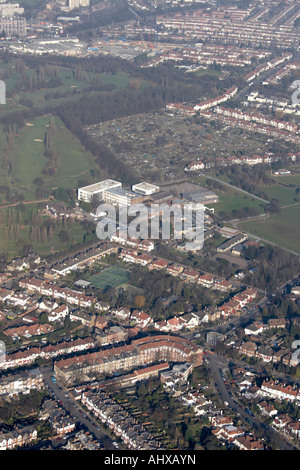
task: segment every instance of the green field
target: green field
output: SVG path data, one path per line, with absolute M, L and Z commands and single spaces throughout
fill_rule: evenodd
M 32 101 L 33 105 L 38 108 L 42 108 L 45 106 L 56 105 L 60 105 L 72 100 L 79 100 L 82 96 L 81 92 L 90 87 L 93 79 L 99 79 L 99 87 L 107 85 L 115 85 L 115 91 L 125 87 L 129 84 L 130 78 L 129 74 L 122 73 L 114 75 L 110 74 L 105 74 L 87 73 L 88 81 L 78 81 L 73 78 L 72 73 L 69 69 L 60 68 L 60 77 L 64 84 L 50 89 L 47 88 L 37 91 L 21 93 L 18 97 L 26 98 L 28 100 Z M 100 91 L 96 91 L 95 94 L 104 93 Z
M 259 186 L 260 196 L 265 199 L 270 201 L 274 199 L 279 201 L 279 206 L 285 206 L 293 204 L 299 200 L 299 197 L 296 192 L 297 186 L 298 184 L 300 187 L 300 175 L 289 175 L 276 178 L 275 183 L 269 186 Z M 259 213 L 263 213 L 263 203 L 262 203 L 254 197 L 253 198 L 244 194 L 236 189 L 232 189 L 228 187 L 224 186 L 224 191 L 221 191 L 212 187 L 211 189 L 219 196 L 220 202 L 214 205 L 216 213 L 219 214 L 223 212 L 229 212 L 242 210 L 246 207 L 251 208 L 256 207 L 259 211 Z M 197 182 L 202 185 L 206 185 L 207 177 L 198 177 Z M 218 177 L 225 182 L 230 183 L 229 179 L 226 175 L 222 175 L 222 177 Z
M 9 156 L 10 166 L 9 170 L 5 170 L 2 165 L 0 171 L 0 180 L 2 184 L 6 184 L 9 180 L 9 185 L 12 192 L 17 191 L 24 195 L 24 200 L 35 200 L 35 187 L 33 183 L 35 178 L 40 177 L 44 180 L 44 189 L 47 194 L 55 187 L 72 188 L 77 188 L 79 178 L 90 178 L 90 171 L 95 165 L 94 158 L 90 153 L 86 151 L 80 143 L 65 127 L 60 119 L 55 116 L 55 121 L 56 129 L 53 141 L 53 149 L 57 158 L 53 163 L 44 155 L 45 149 L 44 141 L 46 132 L 49 124 L 50 116 L 46 116 L 34 120 L 23 127 L 19 133 L 14 139 L 14 148 Z M 48 165 L 52 165 L 55 169 L 55 174 L 51 177 L 43 174 L 43 170 Z M 4 132 L 0 133 L 3 148 Z
M 249 196 L 236 189 L 231 188 L 227 186 L 224 186 L 224 190 L 217 189 L 213 187 L 209 187 L 219 198 L 219 202 L 211 204 L 207 203 L 208 206 L 214 207 L 216 215 L 228 214 L 231 218 L 235 218 L 235 212 L 245 210 L 245 208 L 251 209 L 254 208 L 257 210 L 257 214 L 262 214 L 264 211 L 263 207 L 264 205 L 263 203 L 254 197 Z M 207 187 L 206 181 L 208 181 L 206 177 L 201 177 L 201 176 L 194 179 L 193 182 L 205 187 Z
M 256 208 L 259 214 L 263 212 L 263 203 L 262 203 L 256 199 L 246 195 L 236 190 L 227 189 L 225 193 L 217 190 L 213 191 L 219 196 L 220 202 L 213 204 L 216 214 L 219 214 L 223 212 L 232 212 L 234 217 L 235 210 L 236 211 L 242 210 L 246 208 Z
M 106 290 L 110 288 L 115 288 L 129 281 L 129 275 L 127 270 L 122 268 L 116 267 L 111 267 L 95 275 L 88 279 L 92 284 L 93 286 L 103 290 Z
M 212 76 L 217 77 L 221 76 L 221 72 L 216 70 L 209 70 L 203 69 L 205 70 L 198 70 L 192 73 L 198 77 L 208 76 Z
M 23 254 L 23 246 L 31 246 L 34 252 L 42 256 L 46 256 L 67 250 L 76 245 L 85 241 L 93 241 L 93 234 L 90 234 L 87 239 L 85 227 L 80 223 L 75 221 L 71 224 L 64 224 L 64 226 L 59 222 L 44 216 L 40 216 L 38 220 L 33 218 L 37 216 L 39 209 L 38 204 L 22 204 L 19 206 L 2 209 L 0 211 L 1 222 L 0 223 L 0 253 L 8 256 L 9 259 Z M 64 242 L 60 239 L 59 234 L 61 230 L 65 230 L 69 236 L 69 240 Z M 35 220 L 34 227 L 35 235 L 31 232 L 33 231 L 31 220 Z M 51 234 L 45 228 L 51 225 Z
M 131 74 L 124 72 L 113 73 L 87 72 L 82 72 L 76 77 L 74 68 L 47 64 L 45 71 L 45 76 L 42 82 L 40 81 L 38 68 L 25 65 L 21 58 L 20 60 L 13 58 L 9 61 L 0 61 L 0 78 L 5 80 L 7 95 L 6 105 L 1 106 L 0 112 L 0 116 L 5 115 L 8 111 L 23 110 L 34 107 L 42 110 L 45 107 L 62 105 L 70 101 L 79 100 L 82 96 L 82 91 L 88 94 L 92 91 L 94 95 L 114 92 L 127 87 L 130 83 L 132 79 Z M 20 71 L 18 64 L 21 60 L 23 64 Z M 147 82 L 140 80 L 140 85 L 145 85 Z
M 297 198 L 296 189 L 291 187 L 287 187 L 280 184 L 273 184 L 275 185 L 267 186 L 261 186 L 260 188 L 267 197 L 268 200 L 276 199 L 278 200 L 280 205 L 282 206 L 292 204 L 297 201 Z
M 239 224 L 239 228 L 257 236 L 265 239 L 294 251 L 300 253 L 300 204 L 295 206 L 283 209 L 278 213 L 269 217 L 265 220 L 255 221 Z
M 296 185 L 300 186 L 300 174 L 290 174 L 288 175 L 281 175 L 275 176 L 274 174 L 274 180 L 287 185 Z

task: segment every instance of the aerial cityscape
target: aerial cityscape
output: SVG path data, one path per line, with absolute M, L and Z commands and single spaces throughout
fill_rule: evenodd
M 300 3 L 296 0 L 18 0 L 0 0 L 0 450 L 95 450 L 105 465 L 196 465 L 199 451 L 246 450 L 300 451 Z

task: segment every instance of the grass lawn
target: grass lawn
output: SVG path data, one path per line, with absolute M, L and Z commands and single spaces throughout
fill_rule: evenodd
M 297 197 L 295 188 L 290 188 L 279 184 L 275 184 L 270 186 L 264 187 L 265 186 L 260 187 L 263 192 L 267 195 L 267 199 L 269 200 L 276 199 L 279 201 L 280 205 L 287 205 L 292 204 L 297 201 Z
M 63 84 L 52 88 L 44 88 L 38 91 L 26 92 L 20 93 L 19 97 L 25 98 L 32 101 L 35 107 L 42 108 L 45 106 L 60 105 L 69 101 L 79 100 L 82 96 L 80 92 L 90 87 L 93 79 L 97 78 L 101 81 L 99 86 L 110 84 L 116 85 L 115 91 L 127 87 L 131 78 L 127 73 L 114 74 L 98 74 L 90 72 L 87 75 L 87 80 L 75 80 L 71 69 L 59 67 L 59 75 L 63 82 Z M 102 94 L 106 92 L 101 90 L 93 92 L 96 95 Z M 13 81 L 9 86 L 13 89 Z M 46 97 L 51 94 L 55 97 Z M 69 96 L 67 95 L 71 92 L 73 93 Z
M 218 195 L 219 199 L 219 203 L 205 204 L 214 208 L 217 215 L 223 212 L 227 212 L 226 213 L 245 209 L 246 207 L 251 208 L 256 207 L 260 214 L 264 212 L 263 207 L 263 203 L 258 200 L 247 195 L 236 189 L 231 188 L 227 186 L 224 186 L 224 190 L 215 189 L 214 187 L 209 187 L 212 191 Z M 204 176 L 198 176 L 195 178 L 193 178 L 193 182 L 202 186 L 207 187 L 206 181 L 210 181 Z M 232 216 L 234 219 L 234 212 Z
M 300 253 L 300 239 L 299 235 L 300 231 L 300 204 L 295 206 L 283 209 L 277 214 L 271 216 L 265 220 L 248 222 L 247 223 L 239 224 L 239 228 L 253 234 L 268 240 L 274 243 L 279 244 L 287 248 Z
M 288 185 L 296 185 L 300 186 L 300 174 L 296 174 L 294 175 L 291 174 L 287 175 L 282 175 L 276 176 L 278 175 L 273 175 L 275 181 L 279 181 L 281 183 Z
M 85 150 L 81 144 L 64 126 L 60 119 L 56 117 L 57 133 L 55 136 L 55 143 L 54 147 L 59 155 L 57 173 L 50 181 L 46 182 L 45 187 L 51 189 L 52 187 L 75 188 L 77 187 L 78 178 L 89 177 L 91 169 L 95 167 L 95 163 L 93 155 Z
M 222 212 L 233 212 L 233 218 L 234 216 L 234 211 L 238 211 L 247 208 L 258 208 L 259 214 L 263 212 L 263 203 L 262 203 L 256 199 L 246 195 L 236 190 L 234 190 L 226 187 L 226 191 L 221 191 L 212 189 L 219 197 L 219 202 L 212 204 L 206 204 L 215 208 L 215 213 L 219 214 Z
M 231 190 L 225 193 L 218 191 L 216 191 L 220 199 L 220 202 L 214 205 L 216 213 L 241 210 L 247 207 L 250 208 L 254 207 L 258 209 L 259 213 L 263 213 L 262 203 L 260 203 L 257 199 L 249 197 L 237 191 Z
M 300 175 L 289 175 L 285 177 L 278 178 L 278 183 L 268 186 L 259 186 L 259 190 L 264 194 L 264 198 L 268 200 L 277 199 L 282 206 L 283 206 L 295 203 L 297 200 L 296 188 L 284 186 L 279 184 L 281 181 L 288 185 L 293 184 L 300 184 Z M 215 209 L 217 213 L 221 211 L 239 210 L 246 206 L 251 207 L 256 206 L 260 208 L 261 214 L 263 211 L 259 201 L 255 199 L 249 198 L 245 195 L 236 190 L 225 187 L 226 192 L 221 192 L 212 188 L 212 190 L 218 194 L 220 198 L 220 204 L 215 204 Z M 206 185 L 207 177 L 197 177 L 197 181 L 199 184 Z M 219 179 L 230 184 L 230 179 L 225 175 L 218 175 Z M 245 204 L 242 202 L 244 198 Z M 290 179 L 283 179 L 288 178 Z
M 10 174 L 10 187 L 12 191 L 24 192 L 25 200 L 35 200 L 35 187 L 32 182 L 37 177 L 42 177 L 45 182 L 44 188 L 49 191 L 54 187 L 73 188 L 77 187 L 78 179 L 90 177 L 90 169 L 95 166 L 94 157 L 88 152 L 83 147 L 65 127 L 59 118 L 55 117 L 56 129 L 53 144 L 53 148 L 58 156 L 55 176 L 51 178 L 47 177 L 42 174 L 44 168 L 47 163 L 47 159 L 44 155 L 45 148 L 44 143 L 45 134 L 51 116 L 46 116 L 34 120 L 27 125 L 20 131 L 19 136 L 15 138 L 15 144 L 12 152 L 10 158 L 12 166 Z M 6 183 L 7 175 L 2 169 L 1 182 Z
M 92 93 L 97 96 L 114 92 L 131 85 L 133 77 L 129 74 L 124 72 L 112 73 L 84 72 L 82 75 L 75 78 L 73 68 L 48 64 L 46 77 L 40 88 L 32 85 L 23 90 L 24 79 L 29 80 L 32 84 L 39 81 L 38 67 L 26 66 L 21 72 L 16 58 L 12 58 L 10 62 L 6 64 L 6 60 L 0 60 L 0 78 L 5 80 L 7 93 L 7 104 L 0 107 L 0 117 L 5 116 L 8 112 L 17 110 L 22 111 L 33 107 L 38 108 L 42 111 L 46 107 L 53 106 L 64 105 L 70 101 L 74 102 L 81 98 L 83 92 L 88 95 Z M 25 0 L 25 3 L 30 7 L 40 0 Z M 51 70 L 54 72 L 55 80 L 62 81 L 56 83 L 52 81 Z M 148 83 L 143 80 L 134 80 L 143 86 Z M 114 85 L 114 89 L 109 91 L 106 85 Z
M 0 254 L 7 254 L 8 258 L 12 258 L 20 255 L 24 245 L 32 245 L 34 252 L 42 256 L 48 256 L 57 252 L 65 251 L 74 246 L 84 241 L 93 241 L 91 234 L 88 240 L 86 238 L 86 231 L 84 227 L 81 223 L 75 221 L 70 227 L 66 226 L 64 229 L 69 233 L 69 241 L 64 243 L 59 239 L 59 233 L 62 227 L 54 229 L 52 237 L 43 241 L 37 238 L 33 241 L 30 235 L 30 220 L 37 211 L 39 205 L 35 204 L 23 204 L 20 213 L 15 207 L 9 208 L 1 209 L 3 223 L 0 224 Z M 42 217 L 42 222 L 47 219 L 49 217 Z
M 49 122 L 49 117 L 45 117 L 34 121 L 33 123 L 29 123 L 21 131 L 18 137 L 15 138 L 15 145 L 11 155 L 12 169 L 11 173 L 12 181 L 30 191 L 32 188 L 32 182 L 34 178 L 41 175 L 47 158 L 43 156 L 44 148 L 44 141 L 46 126 Z
M 103 290 L 106 290 L 110 288 L 114 288 L 119 286 L 129 281 L 129 277 L 127 269 L 116 267 L 111 267 L 95 275 L 88 279 L 92 284 L 94 286 Z
M 221 72 L 216 70 L 208 70 L 204 69 L 202 70 L 198 70 L 194 72 L 190 72 L 194 75 L 198 77 L 208 76 L 219 77 L 221 74 Z
M 56 233 L 50 242 L 42 243 L 32 243 L 33 251 L 38 254 L 46 257 L 52 254 L 62 252 L 83 241 L 85 233 L 80 225 L 76 224 L 77 226 L 72 230 L 70 242 L 66 243 L 61 242 Z M 26 244 L 30 244 L 29 235 L 30 229 L 24 226 L 19 229 L 19 235 L 5 239 L 3 232 L 3 227 L 0 227 L 0 234 L 1 238 L 0 243 L 0 252 L 7 255 L 9 259 L 20 256 L 22 247 Z
M 39 2 L 41 0 L 20 0 L 19 3 L 22 6 L 26 8 L 27 7 L 31 7 L 36 6 Z

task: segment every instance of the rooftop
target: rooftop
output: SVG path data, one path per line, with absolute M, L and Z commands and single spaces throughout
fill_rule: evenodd
M 78 189 L 78 191 L 84 191 L 92 193 L 102 191 L 116 187 L 121 187 L 122 183 L 119 182 L 114 180 L 108 179 L 103 181 L 86 186 Z
M 132 186 L 132 190 L 135 192 L 139 193 L 140 192 L 149 194 L 153 192 L 158 192 L 160 188 L 159 187 L 149 183 L 145 182 L 141 182 Z

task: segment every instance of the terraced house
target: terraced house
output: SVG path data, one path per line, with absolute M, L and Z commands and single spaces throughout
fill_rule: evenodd
M 56 377 L 66 383 L 79 378 L 80 379 L 89 374 L 108 374 L 118 371 L 123 371 L 148 365 L 163 362 L 189 362 L 197 366 L 202 365 L 203 353 L 203 349 L 198 347 L 193 343 L 181 337 L 170 336 L 166 335 L 151 336 L 134 340 L 131 344 L 114 348 L 102 350 L 95 352 L 71 358 L 63 359 L 55 362 L 54 369 Z
M 0 450 L 10 450 L 15 448 L 22 447 L 29 444 L 37 439 L 37 430 L 32 426 L 25 426 L 25 427 L 17 429 L 4 433 L 0 433 Z

